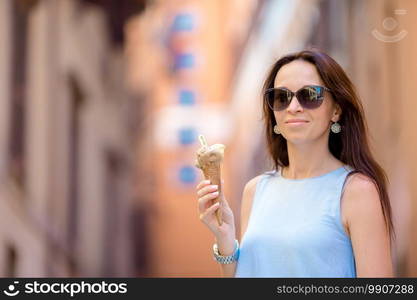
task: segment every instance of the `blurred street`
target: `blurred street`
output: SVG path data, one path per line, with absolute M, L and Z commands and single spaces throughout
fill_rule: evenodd
M 282 55 L 310 47 L 326 51 L 342 65 L 356 86 L 364 106 L 375 157 L 387 172 L 396 233 L 393 254 L 396 277 L 417 277 L 417 184 L 417 101 L 417 1 L 408 0 L 334 1 L 329 0 L 0 0 L 0 277 L 218 277 L 221 270 L 212 257 L 213 236 L 198 218 L 196 185 L 204 176 L 194 164 L 196 150 L 200 147 L 198 135 L 203 133 L 209 144 L 220 143 L 226 145 L 223 169 L 225 194 L 233 210 L 239 228 L 240 204 L 243 188 L 250 178 L 273 168 L 267 156 L 261 117 L 261 87 L 271 64 Z

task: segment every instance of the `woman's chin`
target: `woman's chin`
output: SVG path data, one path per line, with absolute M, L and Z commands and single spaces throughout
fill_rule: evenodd
M 287 140 L 287 144 L 288 143 L 299 145 L 306 144 L 312 141 L 304 135 L 290 135 L 286 137 L 284 135 L 283 137 Z

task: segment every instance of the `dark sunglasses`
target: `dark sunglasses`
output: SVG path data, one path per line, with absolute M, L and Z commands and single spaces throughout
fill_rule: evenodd
M 324 91 L 331 91 L 327 87 L 315 85 L 308 85 L 298 89 L 295 93 L 284 87 L 267 89 L 265 92 L 266 99 L 270 108 L 275 111 L 280 111 L 285 109 L 289 106 L 294 95 L 296 96 L 298 101 L 303 108 L 310 109 L 314 109 L 319 107 L 322 103 L 324 99 Z

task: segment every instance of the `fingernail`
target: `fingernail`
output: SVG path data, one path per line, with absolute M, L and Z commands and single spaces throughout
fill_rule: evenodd
M 212 193 L 214 194 L 212 195 L 218 195 L 220 193 L 217 191 Z

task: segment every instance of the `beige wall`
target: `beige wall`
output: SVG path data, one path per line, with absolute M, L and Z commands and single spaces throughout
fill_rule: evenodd
M 15 265 L 16 273 L 25 276 L 44 276 L 46 271 L 45 268 L 45 244 L 41 233 L 31 223 L 28 219 L 27 207 L 25 201 L 25 197 L 22 192 L 13 180 L 8 177 L 7 169 L 9 161 L 8 142 L 11 138 L 9 134 L 11 117 L 9 113 L 10 108 L 11 90 L 11 58 L 12 50 L 10 46 L 12 42 L 11 30 L 12 6 L 10 1 L 3 1 L 0 3 L 1 23 L 1 36 L 6 46 L 2 48 L 0 55 L 0 73 L 2 85 L 0 98 L 1 128 L 0 159 L 1 163 L 0 170 L 0 219 L 2 223 L 0 227 L 1 258 L 0 263 L 0 273 L 3 277 L 12 275 L 7 273 L 7 267 L 10 263 L 10 249 L 14 249 L 19 261 Z M 27 245 L 31 245 L 30 249 Z
M 417 205 L 414 183 L 417 178 L 415 119 L 413 114 L 417 60 L 413 57 L 417 44 L 415 25 L 417 6 L 414 1 L 348 1 L 342 2 L 324 1 L 289 1 L 288 13 L 294 11 L 295 16 L 282 37 L 269 39 L 260 30 L 266 17 L 258 19 L 261 7 L 259 1 L 184 0 L 154 1 L 141 16 L 133 19 L 126 28 L 128 43 L 126 49 L 113 47 L 108 39 L 106 17 L 101 8 L 76 1 L 41 0 L 32 8 L 29 16 L 26 82 L 26 180 L 23 187 L 13 181 L 8 172 L 8 146 L 10 142 L 11 66 L 12 46 L 0 48 L 0 274 L 6 275 L 10 254 L 7 249 L 12 245 L 17 253 L 16 276 L 134 276 L 134 249 L 130 217 L 135 208 L 146 212 L 147 240 L 142 244 L 149 270 L 146 276 L 219 276 L 219 268 L 210 255 L 214 236 L 199 222 L 194 186 L 178 183 L 178 171 L 181 166 L 193 164 L 198 143 L 180 146 L 177 135 L 179 127 L 192 125 L 212 143 L 226 143 L 225 192 L 237 217 L 242 188 L 248 179 L 267 168 L 260 120 L 254 104 L 259 102 L 256 84 L 263 81 L 262 67 L 284 52 L 303 47 L 310 40 L 316 41 L 339 60 L 357 86 L 364 104 L 376 157 L 388 172 L 397 236 L 394 253 L 397 276 L 415 276 L 417 269 L 416 251 Z M 197 53 L 196 68 L 191 71 L 169 72 L 170 58 L 163 42 L 172 17 L 179 12 L 196 11 L 196 30 L 176 38 L 177 47 Z M 75 108 L 70 77 L 76 81 L 84 96 L 79 115 L 78 166 L 77 170 L 78 212 L 76 219 L 79 234 L 74 244 L 70 244 L 68 222 L 71 200 L 71 115 Z M 384 43 L 371 36 L 373 28 L 390 35 L 382 26 L 382 21 L 398 8 L 406 9 L 406 15 L 396 16 L 399 23 L 393 34 L 404 28 L 408 33 L 404 39 L 395 43 Z M 11 46 L 11 1 L 0 1 L 0 39 Z M 198 105 L 178 108 L 177 90 L 180 86 L 196 90 Z M 132 122 L 137 122 L 139 138 L 135 142 L 127 129 Z M 138 106 L 132 106 L 132 95 L 130 89 L 139 100 Z M 329 21 L 327 28 L 318 29 L 322 21 Z M 136 120 L 131 120 L 131 111 L 136 109 Z M 196 180 L 203 178 L 197 169 Z M 308 38 L 316 34 L 324 39 Z
M 0 134 L 1 161 L 6 163 L 0 169 L 5 174 L 0 183 L 0 255 L 0 272 L 5 272 L 8 263 L 4 248 L 10 243 L 16 248 L 17 256 L 15 276 L 135 276 L 131 219 L 133 207 L 134 144 L 127 125 L 131 122 L 129 108 L 133 99 L 123 84 L 125 73 L 122 48 L 113 46 L 108 39 L 106 16 L 99 7 L 75 1 L 58 0 L 52 1 L 38 1 L 30 11 L 28 22 L 25 127 L 25 182 L 23 186 L 12 184 L 7 174 L 7 148 L 12 138 L 3 128 Z M 74 125 L 71 120 L 75 106 L 73 83 L 75 81 L 84 99 L 78 114 L 78 158 L 76 162 L 70 159 L 74 148 L 71 133 Z M 3 41 L 11 40 L 7 25 L 13 16 L 5 8 L 11 1 L 1 1 L 2 25 L 0 36 Z M 3 46 L 0 55 L 0 78 L 10 78 L 10 50 Z M 72 201 L 70 172 L 74 167 L 77 172 L 77 204 L 75 213 L 70 210 Z M 11 100 L 7 93 L 7 80 L 4 79 L 0 107 L 1 115 L 8 115 L 8 106 Z M 70 240 L 69 222 L 72 217 L 77 228 L 76 240 Z M 10 120 L 1 118 L 5 129 Z M 111 160 L 114 155 L 116 162 L 112 164 Z

